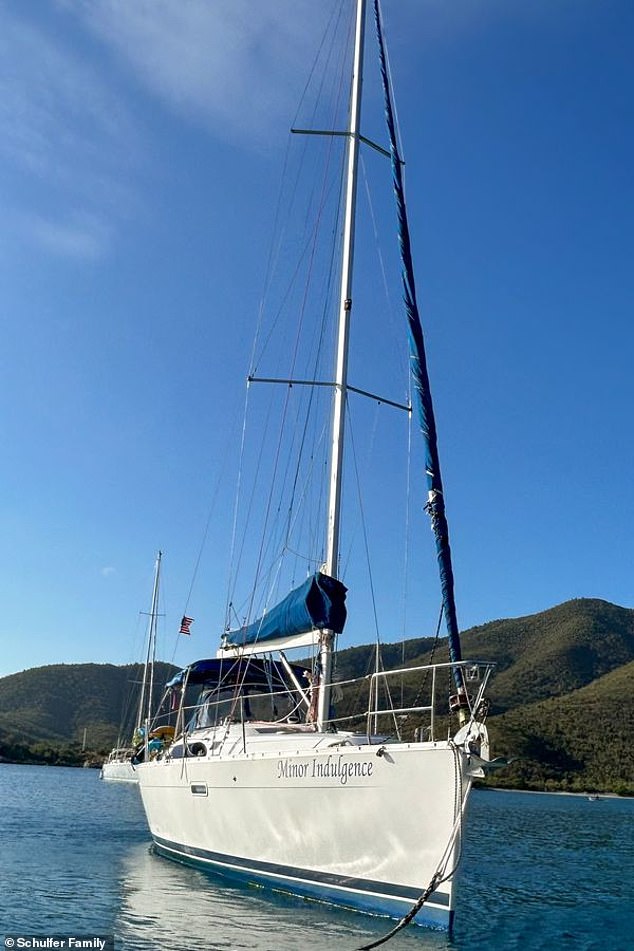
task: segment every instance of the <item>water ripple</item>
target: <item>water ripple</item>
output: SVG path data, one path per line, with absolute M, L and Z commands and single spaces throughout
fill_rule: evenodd
M 256 889 L 240 888 L 150 853 L 149 839 L 137 788 L 100 782 L 95 771 L 0 765 L 1 923 L 6 933 L 115 933 L 119 951 L 351 951 L 389 931 L 392 922 Z M 594 803 L 578 797 L 476 791 L 473 799 L 466 843 L 459 874 L 457 918 L 453 938 L 414 926 L 400 933 L 386 946 L 389 951 L 625 951 L 631 948 L 630 932 L 634 929 L 632 882 L 634 878 L 634 801 L 606 799 Z

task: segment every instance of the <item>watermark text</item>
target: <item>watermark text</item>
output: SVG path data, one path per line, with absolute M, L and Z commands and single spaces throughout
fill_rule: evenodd
M 56 949 L 56 951 L 115 951 L 114 944 L 114 937 L 110 935 L 90 935 L 82 934 L 60 935 L 37 935 L 21 933 L 17 934 L 5 935 L 3 946 L 10 951 L 17 951 L 17 949 L 29 949 L 29 951 L 48 951 L 48 949 Z

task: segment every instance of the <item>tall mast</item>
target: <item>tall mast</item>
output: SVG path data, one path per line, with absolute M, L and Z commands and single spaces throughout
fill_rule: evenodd
M 338 577 L 342 468 L 344 438 L 350 320 L 352 309 L 352 281 L 360 117 L 366 0 L 357 0 L 356 24 L 347 150 L 347 175 L 342 253 L 342 269 L 333 413 L 332 438 L 325 573 L 333 577 Z M 322 729 L 329 716 L 332 667 L 332 654 L 334 634 L 325 629 L 320 636 L 320 658 L 321 674 L 317 717 L 318 729 Z
M 136 728 L 137 732 L 143 724 L 145 719 L 150 719 L 151 715 L 154 673 L 154 666 L 156 654 L 156 636 L 158 613 L 158 607 L 160 572 L 162 552 L 158 551 L 156 560 L 148 628 L 146 660 L 145 661 L 137 718 Z

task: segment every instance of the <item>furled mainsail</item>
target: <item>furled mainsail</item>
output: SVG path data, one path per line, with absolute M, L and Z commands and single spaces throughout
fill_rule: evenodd
M 252 644 L 291 638 L 315 630 L 326 629 L 338 634 L 343 631 L 347 613 L 345 605 L 346 587 L 338 580 L 320 572 L 316 572 L 299 587 L 290 592 L 283 600 L 258 620 L 240 629 L 226 631 L 223 647 L 239 647 Z
M 378 0 L 373 0 L 385 105 L 385 111 L 390 143 L 394 192 L 397 206 L 399 239 L 401 256 L 403 293 L 409 333 L 411 370 L 417 397 L 420 427 L 424 437 L 426 450 L 426 470 L 428 486 L 428 503 L 426 507 L 430 516 L 436 544 L 444 613 L 451 661 L 455 663 L 462 659 L 454 592 L 454 581 L 438 449 L 435 419 L 430 388 L 422 327 L 417 302 L 402 170 L 403 164 L 399 153 Z M 459 689 L 463 687 L 460 670 L 455 668 L 456 683 Z

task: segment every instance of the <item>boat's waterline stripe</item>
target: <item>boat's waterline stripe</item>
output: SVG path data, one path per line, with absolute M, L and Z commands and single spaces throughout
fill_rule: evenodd
M 327 873 L 227 855 L 189 846 L 178 844 L 154 835 L 154 840 L 157 846 L 171 853 L 214 865 L 276 879 L 292 880 L 309 885 L 334 888 L 350 894 L 357 893 L 374 894 L 379 897 L 406 902 L 415 902 L 420 896 L 422 889 L 371 880 L 340 876 L 331 873 Z M 426 904 L 444 908 L 449 908 L 449 896 L 441 892 L 434 892 Z

